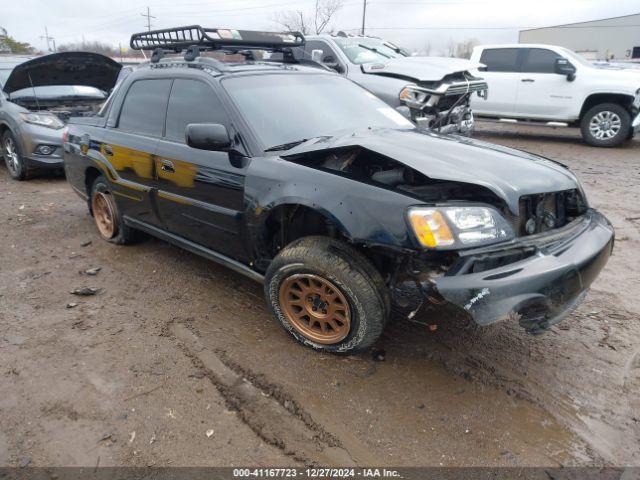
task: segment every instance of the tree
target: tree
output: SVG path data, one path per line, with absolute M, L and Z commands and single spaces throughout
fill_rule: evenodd
M 9 36 L 6 30 L 0 27 L 0 52 L 4 51 L 9 52 L 15 54 L 29 54 L 33 53 L 35 49 L 29 43 L 25 42 L 20 42 Z
M 453 39 L 450 39 L 447 46 L 446 55 L 448 57 L 454 57 L 455 55 L 456 49 L 456 45 Z
M 273 16 L 273 21 L 281 26 L 288 31 L 298 31 L 305 35 L 310 34 L 308 20 L 303 11 L 285 11 L 283 12 L 278 12 Z
M 299 31 L 304 34 L 310 34 L 312 33 L 319 34 L 328 29 L 331 20 L 334 16 L 343 6 L 343 0 L 315 0 L 313 13 L 309 15 L 302 10 L 277 12 L 274 16 L 273 21 L 289 31 Z
M 469 59 L 471 56 L 474 47 L 478 45 L 479 41 L 473 37 L 472 39 L 468 39 L 464 41 L 457 44 L 455 50 L 455 57 Z
M 72 42 L 60 45 L 57 49 L 59 52 L 72 51 L 83 51 L 103 54 L 109 56 L 118 56 L 120 53 L 118 49 L 109 44 L 98 41 L 84 41 L 80 42 Z

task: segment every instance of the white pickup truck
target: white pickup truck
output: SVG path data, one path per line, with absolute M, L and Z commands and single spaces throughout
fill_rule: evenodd
M 511 45 L 487 45 L 475 47 L 471 57 L 472 62 L 483 64 L 478 73 L 485 79 L 489 87 L 488 100 L 472 99 L 474 115 L 503 122 L 545 125 L 552 127 L 580 127 L 583 139 L 590 145 L 604 147 L 616 146 L 632 138 L 640 126 L 640 70 L 596 66 L 571 50 L 562 47 L 539 44 L 515 44 Z

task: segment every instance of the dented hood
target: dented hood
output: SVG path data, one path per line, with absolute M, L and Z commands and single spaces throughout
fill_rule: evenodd
M 33 87 L 56 86 L 84 86 L 93 87 L 108 92 L 115 84 L 121 68 L 120 64 L 110 58 L 100 54 L 87 52 L 62 52 L 31 59 L 15 67 L 5 83 L 3 90 L 7 93 Z
M 413 130 L 383 130 L 378 129 L 332 137 L 323 137 L 306 142 L 288 151 L 284 158 L 310 152 L 328 150 L 336 148 L 361 147 L 393 159 L 433 179 L 468 183 L 482 186 L 492 191 L 505 201 L 512 213 L 518 214 L 520 196 L 524 195 L 559 191 L 580 188 L 579 183 L 574 175 L 559 163 L 531 154 L 517 150 L 463 137 L 441 135 Z
M 464 59 L 433 57 L 401 57 L 388 60 L 384 62 L 372 63 L 362 65 L 363 73 L 398 77 L 401 78 L 412 79 L 416 81 L 440 81 L 447 75 L 454 73 L 466 71 L 477 68 L 480 64 Z

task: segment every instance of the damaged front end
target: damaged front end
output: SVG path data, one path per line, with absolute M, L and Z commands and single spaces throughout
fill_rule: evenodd
M 442 276 L 427 281 L 423 288 L 433 290 L 444 299 L 468 313 L 479 325 L 487 325 L 501 320 L 515 319 L 530 333 L 540 333 L 562 320 L 579 305 L 591 284 L 605 265 L 612 252 L 614 237 L 613 228 L 604 216 L 593 210 L 589 211 L 562 229 L 517 240 L 506 244 L 460 252 L 457 259 Z
M 399 98 L 401 103 L 409 108 L 411 118 L 418 127 L 436 131 L 440 133 L 459 133 L 465 135 L 469 135 L 473 132 L 474 120 L 470 103 L 471 95 L 475 94 L 482 98 L 487 98 L 488 90 L 487 84 L 484 80 L 474 77 L 468 72 L 457 72 L 444 77 L 441 82 L 420 82 L 408 85 L 400 91 Z
M 611 255 L 614 239 L 613 228 L 604 216 L 589 207 L 579 182 L 560 165 L 541 158 L 466 139 L 440 146 L 452 155 L 447 165 L 428 161 L 424 155 L 413 161 L 409 154 L 402 156 L 402 162 L 393 158 L 390 143 L 402 144 L 399 137 L 410 134 L 388 133 L 387 142 L 376 144 L 368 136 L 320 139 L 300 147 L 284 157 L 290 161 L 406 196 L 405 229 L 409 232 L 408 243 L 391 249 L 367 237 L 351 236 L 351 242 L 365 246 L 369 257 L 384 275 L 395 303 L 413 316 L 424 307 L 449 308 L 472 318 L 481 326 L 508 319 L 515 320 L 529 333 L 543 332 L 569 314 L 578 304 Z M 474 151 L 476 163 L 461 163 L 470 145 L 486 147 Z M 389 226 L 389 213 L 381 210 L 378 216 Z M 426 143 L 436 139 L 424 134 L 417 138 Z

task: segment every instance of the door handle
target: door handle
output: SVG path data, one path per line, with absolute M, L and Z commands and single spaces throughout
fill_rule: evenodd
M 106 144 L 104 144 L 103 147 L 104 153 L 109 156 L 112 156 L 113 154 L 113 150 L 111 146 Z
M 162 159 L 161 162 L 161 170 L 168 173 L 175 173 L 175 167 L 172 161 L 166 159 Z
M 521 82 L 531 83 L 535 82 L 535 80 L 530 78 L 524 78 L 526 79 L 521 79 Z

